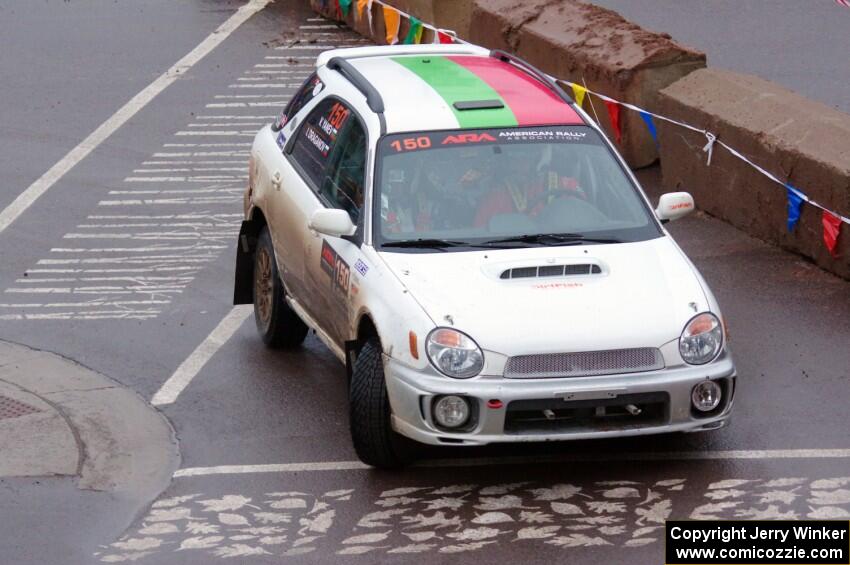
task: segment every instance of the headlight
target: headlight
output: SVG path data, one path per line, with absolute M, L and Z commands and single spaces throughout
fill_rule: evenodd
M 715 359 L 722 349 L 723 341 L 723 328 L 718 318 L 713 314 L 705 312 L 696 316 L 687 323 L 680 337 L 679 346 L 680 353 L 684 361 L 693 365 L 703 365 Z
M 483 353 L 476 343 L 468 336 L 456 330 L 448 328 L 437 328 L 430 333 L 426 341 L 426 349 L 429 360 L 436 369 L 448 376 L 455 378 L 469 378 L 475 376 L 483 369 L 484 359 Z

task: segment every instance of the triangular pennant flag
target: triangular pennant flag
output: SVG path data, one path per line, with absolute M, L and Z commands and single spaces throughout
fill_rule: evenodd
M 389 46 L 398 43 L 398 37 L 400 25 L 400 14 L 396 9 L 384 5 L 383 10 L 386 32 L 386 41 Z
M 357 17 L 362 20 L 364 8 L 367 6 L 367 0 L 357 0 L 356 8 L 357 12 Z
M 418 28 L 414 38 L 414 43 L 420 45 L 424 30 L 424 26 L 420 25 Z
M 618 103 L 614 101 L 604 100 L 609 114 L 616 141 L 620 144 L 622 136 L 619 119 L 620 113 L 620 108 Z
M 823 210 L 822 216 L 823 234 L 824 243 L 831 254 L 835 257 L 837 257 L 836 251 L 838 239 L 842 222 L 841 218 L 826 210 Z
M 800 218 L 801 210 L 803 199 L 800 195 L 800 193 L 796 188 L 789 184 L 786 184 L 787 200 L 787 227 L 789 232 L 793 231 Z
M 640 114 L 641 117 L 646 124 L 649 131 L 657 146 L 659 142 L 658 141 L 658 137 L 656 127 L 652 118 L 652 115 L 645 111 L 641 111 Z
M 373 0 L 368 0 L 366 9 L 367 13 L 370 34 L 374 34 L 373 27 L 373 23 L 372 8 Z
M 421 36 L 422 24 L 416 17 L 410 16 L 409 19 L 409 27 L 408 32 L 403 40 L 403 44 L 410 44 L 419 43 L 416 39 L 417 35 Z
M 339 6 L 341 11 L 344 18 L 347 18 L 349 12 L 351 7 L 352 0 L 339 0 Z
M 587 89 L 580 85 L 573 83 L 572 88 L 577 105 L 580 107 L 583 105 L 583 101 L 586 95 Z
M 437 34 L 438 42 L 441 44 L 454 44 L 454 38 L 449 34 L 438 30 Z

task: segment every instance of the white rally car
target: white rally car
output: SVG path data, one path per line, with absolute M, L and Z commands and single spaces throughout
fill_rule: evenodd
M 269 346 L 297 346 L 311 329 L 347 367 L 350 383 L 350 428 L 355 449 L 363 462 L 384 468 L 402 464 L 404 444 L 459 445 L 607 437 L 719 429 L 732 408 L 736 374 L 717 301 L 700 275 L 662 225 L 694 209 L 688 193 L 664 194 L 655 211 L 627 166 L 597 125 L 546 75 L 511 55 L 467 45 L 364 47 L 329 51 L 318 57 L 315 72 L 289 103 L 278 123 L 263 128 L 254 139 L 237 258 L 235 304 L 254 303 L 258 331 Z

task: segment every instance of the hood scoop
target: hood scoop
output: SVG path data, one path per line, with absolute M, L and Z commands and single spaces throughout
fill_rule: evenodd
M 597 275 L 602 273 L 602 269 L 598 264 L 590 263 L 578 264 L 544 265 L 537 266 L 519 267 L 508 268 L 501 273 L 499 278 L 504 280 L 511 279 L 540 278 L 545 277 L 558 277 L 588 275 Z

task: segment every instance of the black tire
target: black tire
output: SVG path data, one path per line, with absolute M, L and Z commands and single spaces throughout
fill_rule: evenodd
M 304 340 L 309 329 L 293 310 L 289 307 L 284 298 L 285 292 L 278 272 L 268 227 L 263 227 L 254 254 L 254 269 L 253 300 L 256 325 L 264 343 L 271 348 L 293 348 L 299 346 Z
M 362 347 L 354 362 L 350 384 L 350 430 L 355 451 L 362 462 L 381 469 L 397 469 L 409 463 L 412 458 L 412 442 L 393 431 L 391 427 L 391 409 L 386 387 L 381 356 L 381 346 L 378 338 L 370 338 Z

